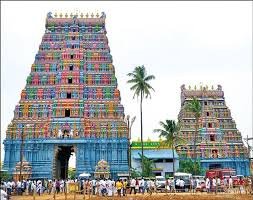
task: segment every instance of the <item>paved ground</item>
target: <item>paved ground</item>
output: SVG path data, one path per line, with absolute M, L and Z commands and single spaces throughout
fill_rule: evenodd
M 133 195 L 129 195 L 126 197 L 100 197 L 94 196 L 90 198 L 92 200 L 106 199 L 113 200 L 121 199 L 124 200 L 139 200 L 143 199 L 148 200 L 181 200 L 185 199 L 190 200 L 253 200 L 253 195 L 239 194 L 216 194 L 218 195 L 212 194 L 201 193 L 193 194 L 189 193 L 181 194 L 183 193 L 177 194 L 169 194 L 161 193 L 163 194 L 158 193 L 160 194 L 145 195 L 139 195 L 141 194 Z M 65 194 L 60 194 L 56 195 L 55 200 L 74 200 L 74 194 L 68 194 L 66 199 L 64 195 Z M 45 195 L 39 196 L 35 195 L 35 200 L 54 200 L 53 195 Z M 33 196 L 13 196 L 12 195 L 11 200 L 33 200 Z M 84 200 L 84 196 L 82 195 L 76 195 L 76 196 L 75 200 Z M 90 199 L 88 195 L 85 195 L 85 200 L 86 200 Z

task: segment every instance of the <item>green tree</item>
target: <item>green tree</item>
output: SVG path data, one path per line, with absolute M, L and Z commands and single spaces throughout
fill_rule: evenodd
M 188 159 L 184 160 L 180 160 L 179 165 L 179 169 L 177 171 L 181 172 L 190 173 L 194 175 L 201 175 L 201 174 L 203 175 L 205 170 L 202 168 L 201 167 L 200 161 L 199 160 L 195 162 L 195 160 L 193 163 L 192 159 Z
M 126 82 L 132 84 L 133 84 L 130 89 L 134 91 L 134 95 L 133 97 L 134 99 L 136 95 L 138 99 L 139 95 L 140 97 L 140 114 L 141 132 L 141 138 L 142 156 L 142 172 L 143 170 L 143 147 L 143 129 L 142 110 L 142 106 L 143 98 L 147 98 L 150 97 L 151 99 L 151 95 L 150 90 L 154 90 L 150 84 L 148 82 L 151 80 L 155 79 L 155 76 L 153 75 L 147 75 L 146 69 L 145 69 L 144 65 L 135 67 L 133 72 L 126 74 L 132 78 Z
M 195 122 L 195 128 L 194 141 L 193 148 L 194 146 L 194 151 L 193 155 L 194 161 L 195 165 L 194 163 L 195 168 L 197 166 L 196 163 L 197 158 L 196 151 L 196 138 L 198 134 L 199 128 L 199 119 L 201 115 L 202 108 L 200 103 L 199 100 L 198 100 L 194 97 L 190 102 L 186 104 L 186 110 L 192 112 L 194 116 L 196 121 Z M 194 168 L 193 170 L 196 175 L 196 169 Z
M 0 173 L 0 183 L 2 181 L 6 181 L 11 179 L 11 175 L 6 171 L 1 170 Z
M 142 177 L 150 177 L 154 176 L 153 171 L 154 167 L 155 169 L 155 165 L 153 161 L 154 160 L 149 159 L 145 156 L 144 155 L 142 156 L 139 152 L 139 155 L 142 161 L 142 174 L 141 172 Z
M 175 144 L 179 144 L 184 142 L 184 141 L 178 134 L 180 130 L 180 125 L 173 120 L 167 120 L 164 122 L 160 121 L 159 123 L 162 128 L 163 129 L 154 129 L 154 132 L 156 132 L 160 133 L 159 137 L 164 140 L 161 141 L 160 144 L 159 148 L 166 146 L 172 149 L 173 163 L 173 175 L 174 177 L 175 169 L 175 156 L 174 154 Z
M 76 169 L 74 168 L 69 168 L 68 171 L 68 178 L 73 179 L 77 178 L 76 177 Z
M 136 178 L 141 176 L 140 172 L 136 170 L 138 169 L 134 168 L 131 168 L 130 170 L 131 176 L 132 178 Z

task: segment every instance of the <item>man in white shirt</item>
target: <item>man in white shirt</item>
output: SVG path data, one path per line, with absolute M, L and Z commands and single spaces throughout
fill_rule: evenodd
M 209 194 L 210 191 L 210 181 L 208 177 L 206 179 L 206 189 Z
M 92 194 L 95 195 L 96 193 L 96 180 L 94 178 L 92 181 Z
M 7 190 L 7 194 L 10 195 L 11 195 L 12 187 L 12 183 L 9 181 L 8 181 L 6 186 Z
M 3 200 L 7 200 L 8 195 L 7 194 L 1 187 L 0 192 L 0 199 Z
M 105 196 L 107 192 L 106 189 L 106 184 L 105 180 L 101 179 L 100 181 L 100 185 L 101 191 L 102 196 Z
M 221 180 L 218 176 L 217 181 L 217 187 L 219 193 L 221 186 Z
M 184 187 L 185 183 L 183 179 L 180 179 L 179 184 L 181 193 L 182 192 L 184 191 Z
M 130 183 L 130 189 L 131 187 L 130 192 L 131 195 L 132 191 L 133 190 L 134 190 L 134 194 L 136 194 L 135 185 L 136 187 L 136 181 L 133 177 Z
M 233 187 L 233 181 L 231 176 L 230 175 L 229 182 L 229 189 L 232 189 Z
M 217 186 L 215 177 L 213 177 L 212 182 L 212 184 L 213 188 L 212 188 L 215 192 L 216 194 L 216 191 L 217 187 L 215 186 Z
M 144 182 L 145 184 L 143 177 L 139 182 L 139 189 L 142 194 L 144 194 Z

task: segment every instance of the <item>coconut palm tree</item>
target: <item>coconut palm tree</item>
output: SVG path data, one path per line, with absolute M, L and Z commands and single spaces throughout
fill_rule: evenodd
M 136 95 L 138 99 L 139 95 L 140 97 L 140 114 L 141 132 L 141 141 L 142 159 L 142 172 L 143 170 L 143 130 L 142 111 L 142 106 L 143 98 L 147 98 L 150 97 L 151 99 L 151 95 L 150 91 L 153 90 L 154 92 L 154 90 L 150 84 L 148 82 L 153 79 L 155 79 L 155 76 L 153 75 L 147 75 L 146 69 L 145 69 L 144 65 L 140 66 L 135 67 L 134 71 L 130 73 L 126 74 L 132 78 L 126 82 L 132 84 L 133 84 L 130 89 L 134 91 L 134 95 L 133 97 L 134 99 Z
M 198 100 L 194 97 L 191 101 L 186 104 L 186 110 L 192 112 L 194 116 L 196 121 L 195 122 L 195 126 L 194 143 L 194 151 L 193 155 L 194 159 L 194 166 L 196 165 L 196 161 L 197 157 L 196 152 L 196 138 L 198 133 L 199 127 L 199 119 L 201 115 L 202 108 L 200 103 L 199 100 Z M 195 170 L 194 173 L 196 172 Z
M 154 132 L 156 132 L 160 133 L 159 137 L 162 138 L 166 138 L 160 143 L 160 147 L 166 146 L 172 149 L 173 163 L 173 175 L 174 177 L 175 169 L 175 162 L 174 164 L 175 156 L 174 154 L 175 144 L 179 144 L 185 142 L 183 138 L 179 137 L 178 134 L 180 129 L 180 125 L 173 120 L 167 120 L 164 122 L 160 121 L 159 123 L 162 128 L 163 129 L 154 129 Z

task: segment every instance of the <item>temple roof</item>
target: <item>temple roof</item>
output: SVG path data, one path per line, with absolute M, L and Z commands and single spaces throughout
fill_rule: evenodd
M 145 156 L 150 159 L 171 159 L 173 158 L 172 151 L 171 149 L 154 149 L 156 150 L 150 149 L 144 149 L 144 156 Z M 132 158 L 137 159 L 141 159 L 139 155 L 139 152 L 141 155 L 141 150 L 131 150 Z M 177 158 L 178 158 L 178 155 L 175 150 L 174 153 L 174 157 Z

